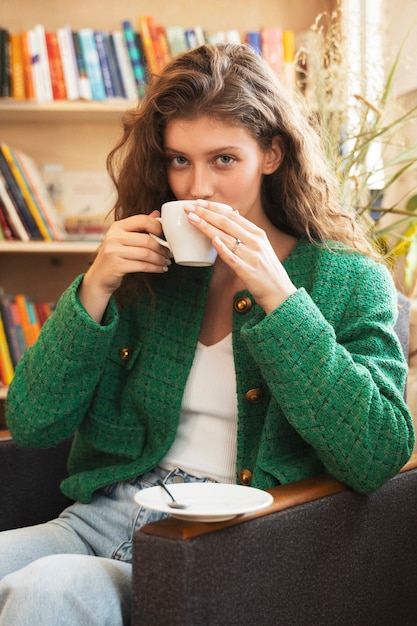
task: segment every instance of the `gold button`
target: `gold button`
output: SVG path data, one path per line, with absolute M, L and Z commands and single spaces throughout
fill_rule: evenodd
M 255 404 L 256 404 L 261 402 L 263 398 L 263 394 L 262 389 L 258 388 L 253 388 L 248 390 L 245 394 L 245 399 L 249 402 Z
M 233 304 L 234 308 L 234 309 L 237 313 L 242 314 L 247 313 L 252 307 L 252 303 L 251 299 L 247 296 L 240 296 L 236 298 L 235 299 Z
M 120 350 L 119 355 L 121 360 L 126 362 L 130 360 L 131 359 L 132 353 L 130 349 L 126 347 L 125 347 Z
M 252 477 L 252 472 L 248 469 L 241 469 L 239 473 L 239 479 L 241 484 L 246 486 L 250 486 L 251 485 Z

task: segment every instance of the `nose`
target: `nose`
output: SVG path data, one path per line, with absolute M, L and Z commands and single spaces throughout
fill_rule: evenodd
M 213 194 L 213 182 L 211 178 L 209 168 L 202 166 L 197 166 L 193 168 L 192 177 L 190 187 L 190 194 L 191 198 L 196 199 L 206 199 L 210 198 Z

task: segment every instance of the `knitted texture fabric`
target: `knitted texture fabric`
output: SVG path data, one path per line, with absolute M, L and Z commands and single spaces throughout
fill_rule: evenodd
M 397 472 L 412 454 L 414 439 L 412 420 L 402 395 L 408 369 L 393 327 L 397 313 L 397 294 L 387 268 L 349 250 L 333 250 L 301 240 L 283 264 L 298 290 L 267 316 L 246 291 L 236 295 L 250 298 L 250 307 L 233 313 L 233 337 L 238 403 L 237 478 L 243 467 L 252 473 L 252 486 L 264 489 L 326 471 L 360 492 L 372 492 Z M 78 300 L 77 291 L 82 276 L 78 277 L 58 301 L 55 312 L 44 325 L 37 343 L 27 350 L 18 365 L 6 402 L 7 423 L 16 442 L 26 446 L 49 447 L 75 433 L 69 464 L 70 476 L 61 485 L 65 495 L 87 503 L 94 491 L 104 485 L 136 476 L 157 465 L 175 440 L 183 392 L 192 363 L 202 321 L 212 268 L 186 268 L 174 265 L 154 282 L 154 296 L 146 294 L 120 311 L 112 299 L 100 326 L 91 319 Z

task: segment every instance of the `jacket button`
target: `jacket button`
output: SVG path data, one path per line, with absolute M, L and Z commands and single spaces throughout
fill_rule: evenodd
M 252 388 L 254 389 L 249 389 L 245 394 L 245 399 L 249 402 L 253 404 L 256 404 L 261 402 L 262 401 L 263 395 L 262 389 L 258 388 Z
M 126 347 L 123 347 L 119 352 L 119 356 L 121 360 L 126 362 L 130 360 L 132 355 L 132 353 L 130 349 Z
M 233 306 L 235 311 L 240 314 L 244 314 L 248 312 L 249 312 L 252 307 L 252 303 L 251 299 L 247 296 L 239 296 L 234 299 L 234 301 Z
M 241 484 L 245 486 L 249 486 L 251 485 L 252 477 L 252 472 L 248 469 L 241 469 L 239 473 L 239 480 Z

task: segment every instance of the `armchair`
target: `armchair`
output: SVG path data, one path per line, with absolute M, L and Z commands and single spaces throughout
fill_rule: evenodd
M 269 508 L 261 512 L 218 523 L 194 523 L 169 518 L 146 526 L 134 535 L 133 566 L 132 625 L 161 626 L 302 626 L 307 623 L 316 626 L 415 626 L 417 616 L 417 452 L 399 474 L 370 496 L 357 494 L 333 478 L 322 475 L 271 489 L 275 501 Z M 59 491 L 59 484 L 66 474 L 66 463 L 70 442 L 66 441 L 56 448 L 44 450 L 21 448 L 11 438 L 7 431 L 1 431 L 0 439 L 0 530 L 43 522 L 56 516 L 69 502 Z M 408 355 L 408 301 L 401 298 L 400 317 L 396 327 L 404 352 Z
M 217 523 L 194 523 L 169 518 L 143 527 L 134 537 L 133 568 L 132 626 L 277 626 L 302 626 L 307 623 L 319 626 L 415 626 L 417 610 L 417 454 L 414 454 L 402 471 L 376 492 L 368 496 L 357 494 L 330 476 L 318 476 L 271 489 L 275 502 L 264 511 Z M 0 441 L 0 528 L 5 529 L 43 521 L 56 516 L 67 503 L 59 491 L 58 483 L 65 475 L 65 465 L 68 443 L 49 450 L 32 450 L 20 448 L 4 432 Z

